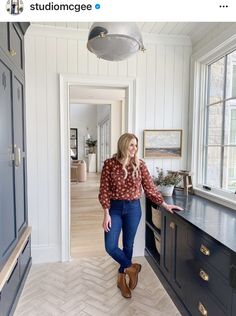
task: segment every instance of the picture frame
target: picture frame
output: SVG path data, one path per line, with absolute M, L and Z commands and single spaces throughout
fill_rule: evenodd
M 74 160 L 78 160 L 79 156 L 78 158 L 78 129 L 76 128 L 70 128 L 70 149 L 71 159 Z
M 143 141 L 143 157 L 152 159 L 157 158 L 161 159 L 164 158 L 178 158 L 182 157 L 182 133 L 183 133 L 182 129 L 153 129 L 151 130 L 144 130 Z

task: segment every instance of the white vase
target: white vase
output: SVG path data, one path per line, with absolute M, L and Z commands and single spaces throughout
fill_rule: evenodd
M 158 191 L 161 192 L 162 195 L 165 196 L 172 196 L 174 188 L 174 185 L 168 186 L 164 186 L 160 185 L 158 186 L 157 187 Z

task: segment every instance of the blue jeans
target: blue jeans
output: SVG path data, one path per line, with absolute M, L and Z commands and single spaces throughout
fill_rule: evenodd
M 140 199 L 128 201 L 129 200 L 111 200 L 111 206 L 109 211 L 111 218 L 111 228 L 109 232 L 105 232 L 105 248 L 108 254 L 116 261 L 120 264 L 119 272 L 123 273 L 125 268 L 131 266 L 132 262 L 133 246 L 136 233 L 141 217 L 141 210 Z M 121 231 L 122 229 L 122 233 L 123 251 L 118 246 L 118 242 Z

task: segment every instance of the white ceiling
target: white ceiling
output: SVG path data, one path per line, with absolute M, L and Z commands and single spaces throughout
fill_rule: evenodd
M 189 36 L 191 40 L 193 45 L 194 45 L 203 38 L 204 38 L 207 33 L 213 29 L 218 27 L 219 24 L 225 24 L 226 25 L 233 22 L 137 22 L 137 26 L 138 25 L 142 33 L 146 33 L 160 35 L 182 35 Z M 32 23 L 34 24 L 38 24 L 46 26 L 61 27 L 71 29 L 76 29 L 86 31 L 84 30 L 89 30 L 90 26 L 91 26 L 92 22 L 47 22 L 43 23 Z

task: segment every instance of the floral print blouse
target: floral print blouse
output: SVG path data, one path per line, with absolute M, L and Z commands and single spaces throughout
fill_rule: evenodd
M 131 165 L 126 167 L 128 174 L 126 179 L 124 179 L 124 170 L 122 169 L 122 165 L 115 157 L 105 160 L 101 175 L 100 184 L 99 196 L 98 197 L 103 209 L 110 209 L 110 200 L 129 200 L 140 199 L 142 192 L 142 186 L 146 195 L 150 200 L 159 205 L 163 203 L 163 198 L 160 192 L 158 192 L 156 187 L 153 182 L 152 178 L 144 162 L 140 159 L 139 173 L 138 177 L 133 178 L 132 175 L 133 169 Z

